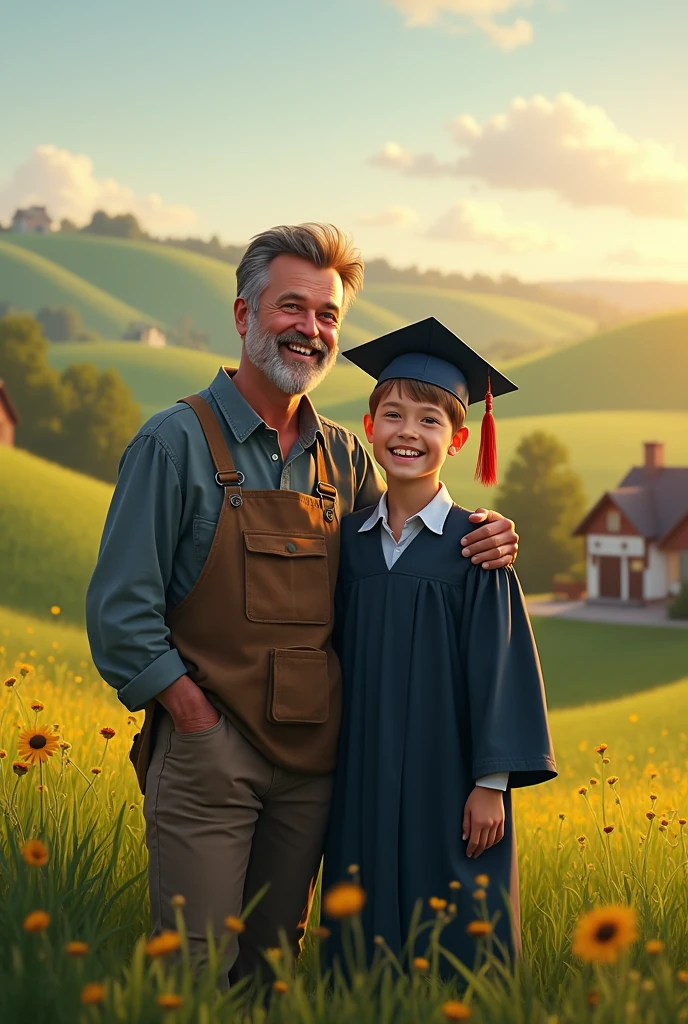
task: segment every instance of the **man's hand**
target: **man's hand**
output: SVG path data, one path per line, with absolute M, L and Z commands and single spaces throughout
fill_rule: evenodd
M 220 715 L 197 684 L 187 675 L 183 675 L 159 694 L 157 698 L 170 714 L 172 718 L 175 731 L 181 734 L 199 732 L 209 729 L 219 721 Z
M 475 786 L 465 804 L 462 828 L 462 839 L 467 840 L 466 856 L 475 858 L 502 839 L 504 834 L 504 816 L 503 795 L 500 790 L 479 786 Z
M 474 564 L 482 564 L 483 569 L 493 569 L 508 566 L 514 562 L 517 554 L 519 537 L 514 528 L 514 522 L 501 516 L 498 512 L 481 508 L 468 516 L 471 522 L 484 522 L 485 525 L 462 537 L 463 555 L 470 558 Z

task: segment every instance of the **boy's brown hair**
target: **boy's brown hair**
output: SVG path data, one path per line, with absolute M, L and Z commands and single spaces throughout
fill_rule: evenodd
M 448 391 L 435 385 L 413 379 L 401 378 L 393 378 L 385 381 L 374 389 L 369 398 L 369 405 L 370 415 L 374 419 L 378 407 L 381 401 L 388 396 L 395 387 L 405 396 L 418 403 L 438 405 L 447 415 L 452 427 L 453 433 L 457 433 L 463 425 L 465 420 L 465 410 L 460 401 Z

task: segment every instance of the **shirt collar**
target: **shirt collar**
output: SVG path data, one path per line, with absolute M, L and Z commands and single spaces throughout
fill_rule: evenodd
M 432 500 L 427 505 L 407 522 L 411 522 L 416 518 L 421 519 L 424 525 L 434 533 L 442 535 L 445 522 L 450 511 L 453 506 L 453 501 L 445 485 L 442 483 L 439 490 Z M 360 528 L 358 532 L 363 532 L 373 529 L 381 519 L 388 526 L 387 491 L 381 497 L 375 509 L 371 515 Z
M 238 442 L 244 442 L 264 422 L 234 385 L 231 378 L 235 371 L 233 367 L 221 366 L 208 389 L 217 403 Z M 299 409 L 300 444 L 305 449 L 309 448 L 314 442 L 318 433 L 324 438 L 321 421 L 309 397 L 305 395 L 301 398 Z

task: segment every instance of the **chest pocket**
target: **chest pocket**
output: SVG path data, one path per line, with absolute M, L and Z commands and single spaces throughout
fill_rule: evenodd
M 246 596 L 246 613 L 249 620 L 258 622 L 281 623 L 325 624 L 330 621 L 331 607 L 327 551 L 324 537 L 248 532 L 244 532 Z

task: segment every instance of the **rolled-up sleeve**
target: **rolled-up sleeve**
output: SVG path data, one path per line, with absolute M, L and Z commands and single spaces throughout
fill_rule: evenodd
M 87 631 L 93 659 L 102 677 L 118 691 L 118 697 L 130 711 L 137 711 L 187 671 L 178 652 L 170 645 L 168 628 L 165 622 L 166 595 L 178 540 L 183 501 L 181 479 L 172 451 L 157 437 L 146 434 L 138 437 L 128 447 L 121 460 L 118 478 L 106 520 L 96 565 L 87 591 L 86 604 Z

